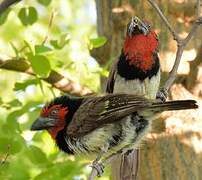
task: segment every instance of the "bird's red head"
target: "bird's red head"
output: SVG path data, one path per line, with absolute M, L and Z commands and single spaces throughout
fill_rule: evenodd
M 49 132 L 53 139 L 55 139 L 57 135 L 57 134 L 60 130 L 64 129 L 64 128 L 66 124 L 65 118 L 68 112 L 68 107 L 63 107 L 62 105 L 58 104 L 51 104 L 44 106 L 41 112 L 40 116 L 33 124 L 31 128 L 31 130 L 40 130 L 45 129 Z
M 133 65 L 145 72 L 151 69 L 153 64 L 154 64 L 153 57 L 154 51 L 155 53 L 158 49 L 158 41 L 157 36 L 155 32 L 151 30 L 151 28 L 148 22 L 142 21 L 138 18 L 134 17 L 129 24 L 128 24 L 126 37 L 124 42 L 123 51 L 124 55 L 125 53 L 126 58 L 130 65 Z

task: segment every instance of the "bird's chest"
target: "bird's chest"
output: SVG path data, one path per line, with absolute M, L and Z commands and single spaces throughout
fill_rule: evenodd
M 154 75 L 150 78 L 148 77 L 143 80 L 138 79 L 128 80 L 127 80 L 119 75 L 117 75 L 114 86 L 114 93 L 126 93 L 133 94 L 137 95 L 144 96 L 151 99 L 155 99 L 157 91 L 158 91 L 160 80 L 160 71 L 155 75 Z
M 97 129 L 86 135 L 82 137 L 73 139 L 71 138 L 67 138 L 66 141 L 68 148 L 72 150 L 75 154 L 79 154 L 84 153 L 86 154 L 91 153 L 89 154 L 95 153 L 95 154 L 101 151 L 102 148 L 110 141 L 114 134 L 116 134 L 117 129 L 113 127 L 116 125 L 110 124 L 107 125 L 101 128 Z

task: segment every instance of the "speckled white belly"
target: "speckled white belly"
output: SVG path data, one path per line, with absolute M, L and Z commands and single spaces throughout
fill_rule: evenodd
M 126 93 L 138 95 L 142 96 L 143 95 L 147 98 L 151 99 L 155 99 L 156 98 L 156 94 L 159 88 L 160 80 L 160 69 L 159 72 L 151 78 L 152 79 L 147 78 L 143 81 L 137 80 L 139 79 L 131 80 L 127 80 L 127 81 L 122 77 L 118 75 L 117 75 L 114 86 L 114 93 Z

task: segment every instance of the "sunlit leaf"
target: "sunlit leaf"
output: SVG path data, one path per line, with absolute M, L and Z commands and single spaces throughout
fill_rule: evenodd
M 3 102 L 1 96 L 0 98 L 0 106 Z
M 6 10 L 6 11 L 1 14 L 0 17 L 0 25 L 4 24 L 5 23 L 7 19 L 11 9 L 9 8 L 7 9 Z
M 50 62 L 49 62 L 48 58 L 42 55 L 34 55 L 36 56 L 30 55 L 29 58 L 29 60 L 33 69 L 36 74 L 40 76 L 45 78 L 46 76 L 47 78 L 51 70 Z
M 97 48 L 103 46 L 107 41 L 107 39 L 105 37 L 101 36 L 97 38 L 93 38 L 89 39 L 90 42 L 89 47 L 90 45 L 90 49 L 95 48 Z
M 27 161 L 21 157 L 17 157 L 19 158 L 15 159 L 15 161 L 13 161 L 9 162 L 9 167 L 8 171 L 9 169 L 8 173 L 13 175 L 11 179 L 9 175 L 9 178 L 7 179 L 18 180 L 26 180 L 31 179 L 30 176 L 29 170 L 31 170 L 27 167 L 29 167 L 28 164 L 26 164 Z
M 29 49 L 29 52 L 26 54 L 30 55 L 29 54 L 33 55 L 34 53 L 32 46 L 33 47 L 28 41 L 24 40 L 25 47 Z
M 23 138 L 19 136 L 15 136 L 11 141 L 10 148 L 10 152 L 11 154 L 15 154 L 21 151 L 21 150 L 23 146 L 24 144 L 25 146 L 24 142 L 25 143 Z
M 0 137 L 0 152 L 11 154 L 15 154 L 21 151 L 22 147 L 24 143 L 24 141 L 22 137 L 19 136 L 21 135 L 16 135 L 18 136 L 14 135 L 16 136 L 12 138 L 13 137 Z
M 40 54 L 52 51 L 52 49 L 51 48 L 44 45 L 35 45 L 35 54 Z
M 29 79 L 23 82 L 16 82 L 15 85 L 14 89 L 15 91 L 19 91 L 20 90 L 25 91 L 26 88 L 31 85 L 35 85 L 39 84 L 39 79 Z
M 18 50 L 15 46 L 14 43 L 10 42 L 10 44 L 15 53 L 15 54 L 17 58 L 19 53 Z
M 9 105 L 13 107 L 17 107 L 22 105 L 22 103 L 17 99 L 15 99 L 7 103 Z
M 109 71 L 103 68 L 102 68 L 100 72 L 101 75 L 105 77 L 108 77 L 109 73 Z
M 34 146 L 31 146 L 27 148 L 27 151 L 26 151 L 29 158 L 34 164 L 43 164 L 48 163 L 47 157 L 46 156 L 38 147 Z
M 1 141 L 0 146 L 0 152 L 3 153 L 10 153 L 8 151 L 10 146 L 10 142 L 11 143 L 9 138 L 7 137 L 0 137 L 0 143 Z
M 50 40 L 50 44 L 56 49 L 61 49 L 66 45 L 69 43 L 70 39 L 70 38 L 69 34 L 65 34 L 67 33 L 61 35 L 59 40 Z
M 51 0 L 37 0 L 39 3 L 45 6 L 48 6 L 51 2 Z
M 18 16 L 20 19 L 23 25 L 28 26 L 26 25 L 31 25 L 37 21 L 38 17 L 38 15 L 36 9 L 33 7 L 29 7 L 27 8 L 21 8 L 21 9 L 18 14 Z

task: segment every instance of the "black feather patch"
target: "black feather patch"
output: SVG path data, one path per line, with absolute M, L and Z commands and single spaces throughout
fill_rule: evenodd
M 74 154 L 74 153 L 68 146 L 65 140 L 66 134 L 66 129 L 68 125 L 71 121 L 74 114 L 77 110 L 81 104 L 83 99 L 84 98 L 74 98 L 67 96 L 60 96 L 62 97 L 55 98 L 49 105 L 50 108 L 53 105 L 62 105 L 62 107 L 68 107 L 68 112 L 65 119 L 66 120 L 66 124 L 64 128 L 60 131 L 58 133 L 56 137 L 56 143 L 60 150 L 61 150 L 69 154 Z
M 74 151 L 71 150 L 67 144 L 65 140 L 65 136 L 66 130 L 62 129 L 64 130 L 59 131 L 56 137 L 56 143 L 60 150 L 61 150 L 69 154 L 72 154 L 73 156 L 74 152 Z
M 131 119 L 131 123 L 135 126 L 135 130 L 137 134 L 140 134 L 146 127 L 147 125 L 148 127 L 149 122 L 148 124 L 148 120 L 146 120 L 141 116 L 139 116 L 136 112 L 132 114 Z
M 153 55 L 154 59 L 154 63 L 151 69 L 145 72 L 141 70 L 141 69 L 134 66 L 135 65 L 130 65 L 128 59 L 127 61 L 126 57 L 123 52 L 122 53 L 119 58 L 119 60 L 117 64 L 117 70 L 119 75 L 127 80 L 131 80 L 138 79 L 142 81 L 148 77 L 151 78 L 158 73 L 160 67 L 158 55 L 156 54 Z
M 66 116 L 66 120 L 67 124 L 68 125 L 72 119 L 72 118 L 74 114 L 77 110 L 81 104 L 83 99 L 84 98 L 76 98 L 75 96 L 75 98 L 64 95 L 65 96 L 61 96 L 56 98 L 49 104 L 48 108 L 54 105 L 62 105 L 62 107 L 68 107 L 68 112 Z

